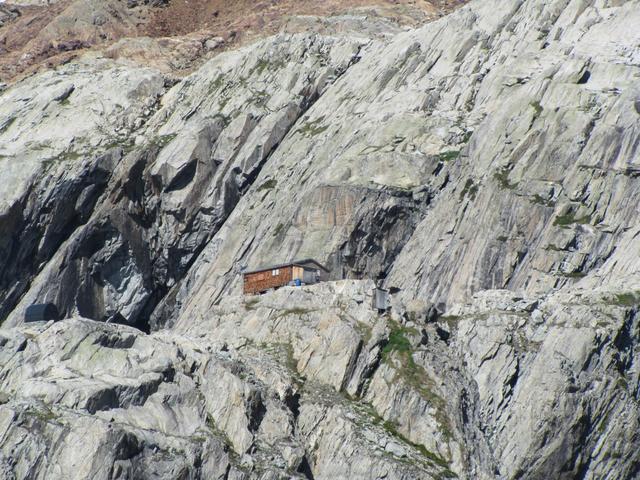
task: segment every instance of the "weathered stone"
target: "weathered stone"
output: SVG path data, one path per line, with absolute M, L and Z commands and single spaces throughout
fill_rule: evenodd
M 536 2 L 479 0 L 420 29 L 401 31 L 365 17 L 293 20 L 331 34 L 282 34 L 218 56 L 179 81 L 154 70 L 90 56 L 24 80 L 0 92 L 0 190 L 0 404 L 0 475 L 9 478 L 236 478 L 394 479 L 439 478 L 636 478 L 640 464 L 638 392 L 640 276 L 638 215 L 640 3 L 583 0 Z M 287 287 L 258 297 L 240 296 L 243 269 L 310 256 L 330 266 L 333 281 L 301 288 Z M 31 304 L 51 301 L 69 318 L 59 323 L 23 325 L 24 309 Z M 376 284 L 391 290 L 391 311 L 383 315 L 371 309 L 371 293 Z M 118 44 L 116 48 L 145 48 L 156 41 L 139 40 Z M 197 51 L 207 47 L 205 38 L 192 38 Z

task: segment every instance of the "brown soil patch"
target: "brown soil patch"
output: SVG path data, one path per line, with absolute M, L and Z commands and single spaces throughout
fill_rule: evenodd
M 49 45 L 33 45 L 33 41 L 47 24 L 64 10 L 66 1 L 50 6 L 35 6 L 13 7 L 14 11 L 18 12 L 19 16 L 6 23 L 0 31 L 0 81 L 7 81 L 30 65 L 44 60 L 55 55 L 56 52 L 47 52 Z M 32 45 L 28 46 L 31 41 Z
M 0 30 L 0 81 L 10 81 L 23 74 L 27 73 L 36 67 L 52 67 L 68 61 L 77 55 L 77 51 L 87 48 L 90 44 L 71 38 L 61 38 L 56 41 L 51 41 L 41 37 L 41 32 L 50 24 L 52 20 L 62 15 L 71 0 L 63 0 L 52 5 L 44 6 L 30 6 L 10 7 L 15 11 L 19 11 L 19 17 L 7 22 Z
M 103 51 L 120 39 L 134 37 L 172 37 L 176 41 L 195 32 L 206 32 L 208 36 L 220 36 L 226 41 L 226 48 L 280 31 L 292 15 L 330 16 L 364 7 L 379 7 L 384 9 L 384 15 L 402 24 L 419 24 L 448 12 L 468 0 L 273 0 L 170 0 L 165 7 L 152 7 L 146 6 L 130 9 L 122 8 L 123 3 L 116 4 L 111 0 L 104 0 L 109 17 L 104 26 L 93 18 L 90 3 L 81 4 L 74 0 L 61 0 L 49 6 L 13 7 L 13 17 L 0 15 L 0 82 L 14 81 L 42 68 L 52 68 L 71 59 L 90 48 Z M 7 4 L 0 4 L 0 10 L 9 8 Z M 16 9 L 20 16 L 14 18 Z M 184 39 L 192 43 L 194 38 Z
M 248 0 L 172 0 L 168 7 L 156 11 L 153 19 L 145 32 L 150 36 L 162 36 L 183 35 L 196 30 L 205 29 L 216 31 L 224 38 L 253 33 L 268 34 L 277 32 L 290 15 L 310 15 L 329 16 L 352 10 L 359 7 L 376 6 L 392 6 L 396 7 L 404 5 L 423 10 L 426 14 L 433 15 L 439 10 L 439 6 L 424 0 L 268 0 L 261 1 Z

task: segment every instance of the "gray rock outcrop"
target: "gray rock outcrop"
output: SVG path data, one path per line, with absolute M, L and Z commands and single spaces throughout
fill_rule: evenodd
M 640 2 L 603 0 L 475 1 L 440 20 L 406 31 L 366 17 L 324 20 L 316 33 L 282 34 L 217 56 L 183 79 L 95 54 L 23 80 L 0 93 L 0 476 L 17 479 L 124 478 L 316 479 L 523 478 L 635 479 L 640 475 L 640 323 L 639 197 L 640 121 Z M 300 288 L 287 287 L 258 297 L 241 296 L 243 269 L 313 256 L 331 268 L 331 282 Z M 53 324 L 22 324 L 26 307 L 39 302 L 54 302 L 67 320 Z M 376 283 L 391 289 L 391 310 L 382 314 L 371 309 L 371 291 Z
M 0 466 L 18 478 L 234 478 L 288 478 L 385 477 L 396 479 L 430 478 L 449 471 L 446 461 L 433 454 L 425 458 L 421 450 L 383 426 L 368 405 L 341 393 L 342 384 L 364 380 L 353 368 L 369 329 L 384 328 L 384 322 L 363 305 L 352 301 L 353 296 L 365 297 L 362 285 L 349 283 L 299 291 L 287 289 L 255 303 L 241 299 L 218 309 L 218 317 L 165 332 L 146 335 L 130 327 L 101 323 L 78 318 L 50 324 L 35 324 L 2 331 L 2 404 L 0 408 Z M 336 302 L 335 311 L 350 311 L 344 318 L 321 308 L 328 302 Z M 308 311 L 301 331 L 300 313 L 290 307 L 292 300 Z M 325 343 L 345 333 L 343 343 L 325 351 Z M 330 372 L 317 368 L 321 360 L 334 366 Z M 372 346 L 382 341 L 378 334 L 367 342 Z

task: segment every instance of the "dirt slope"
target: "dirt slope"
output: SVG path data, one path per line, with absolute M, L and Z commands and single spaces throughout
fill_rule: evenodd
M 421 24 L 448 12 L 465 1 L 387 0 L 266 0 L 257 2 L 250 0 L 61 0 L 48 5 L 0 5 L 0 82 L 10 82 L 43 68 L 51 68 L 67 61 L 90 49 L 107 52 L 111 56 L 130 57 L 135 61 L 158 63 L 158 67 L 180 72 L 186 71 L 211 50 L 203 48 L 206 41 L 212 38 L 224 39 L 218 45 L 234 46 L 281 30 L 292 16 L 303 15 L 328 16 L 374 8 L 376 14 L 402 25 Z M 116 48 L 111 48 L 122 39 L 138 39 L 137 41 L 118 44 Z

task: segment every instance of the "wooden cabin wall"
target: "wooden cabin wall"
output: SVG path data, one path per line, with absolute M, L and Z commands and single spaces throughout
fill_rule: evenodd
M 293 267 L 289 266 L 289 267 L 280 268 L 277 275 L 272 274 L 274 270 L 268 270 L 261 272 L 246 274 L 244 278 L 244 294 L 253 294 L 263 292 L 272 288 L 275 288 L 287 285 L 293 278 Z

